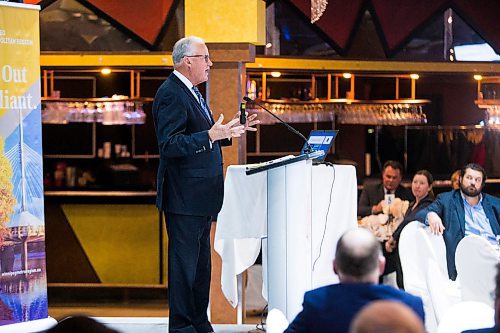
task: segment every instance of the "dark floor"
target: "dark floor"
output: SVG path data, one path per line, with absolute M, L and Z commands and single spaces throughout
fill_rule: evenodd
M 129 289 L 119 288 L 84 288 L 86 287 L 74 288 L 61 287 L 57 288 L 49 288 L 48 292 L 49 306 L 49 315 L 58 320 L 73 315 L 84 315 L 94 317 L 161 317 L 166 318 L 169 314 L 168 308 L 167 293 L 165 289 L 161 289 L 133 288 Z M 261 311 L 248 311 L 245 318 L 244 323 L 249 324 L 256 324 L 261 322 Z

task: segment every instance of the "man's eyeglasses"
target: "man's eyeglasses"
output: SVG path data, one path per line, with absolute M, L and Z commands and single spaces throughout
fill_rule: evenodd
M 183 57 L 203 57 L 206 63 L 208 63 L 210 58 L 209 59 L 209 55 L 204 55 L 201 54 L 197 55 L 186 55 Z

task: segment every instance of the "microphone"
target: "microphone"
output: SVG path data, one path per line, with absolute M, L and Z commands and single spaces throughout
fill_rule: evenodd
M 304 148 L 304 153 L 309 154 L 313 152 L 314 152 L 314 150 L 310 145 L 307 140 L 301 133 L 284 121 L 277 116 L 262 105 L 253 100 L 246 96 L 242 98 L 247 102 L 253 103 L 254 104 L 258 106 L 267 112 L 273 117 L 279 121 L 282 124 L 290 131 L 297 135 L 305 142 L 306 146 L 305 150 Z
M 240 119 L 240 124 L 243 125 L 246 123 L 246 103 L 241 102 L 240 105 L 240 114 L 239 121 Z

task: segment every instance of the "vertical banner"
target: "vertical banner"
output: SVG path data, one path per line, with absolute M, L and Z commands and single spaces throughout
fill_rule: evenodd
M 45 237 L 43 197 L 41 128 L 39 42 L 39 7 L 0 1 L 0 330 L 7 324 L 11 333 L 18 324 L 48 318 L 47 287 L 45 257 Z

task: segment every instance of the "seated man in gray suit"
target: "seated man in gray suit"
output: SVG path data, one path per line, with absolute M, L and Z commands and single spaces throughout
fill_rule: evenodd
M 473 234 L 483 237 L 489 241 L 492 245 L 497 245 L 497 235 L 500 235 L 500 199 L 482 192 L 486 179 L 486 174 L 484 168 L 477 164 L 471 163 L 465 166 L 461 171 L 459 179 L 460 188 L 455 190 L 438 195 L 436 200 L 424 209 L 418 212 L 416 216 L 417 220 L 429 226 L 432 232 L 437 235 L 443 235 L 446 247 L 447 265 L 449 278 L 455 280 L 457 276 L 455 264 L 455 254 L 457 246 L 461 239 L 468 235 Z
M 402 200 L 413 201 L 414 199 L 410 190 L 400 185 L 402 179 L 403 171 L 402 165 L 398 161 L 389 160 L 384 163 L 382 171 L 382 183 L 369 184 L 365 185 L 359 199 L 358 208 L 358 216 L 364 217 L 369 215 L 382 213 L 384 199 L 386 194 L 394 194 L 394 197 L 399 198 Z

